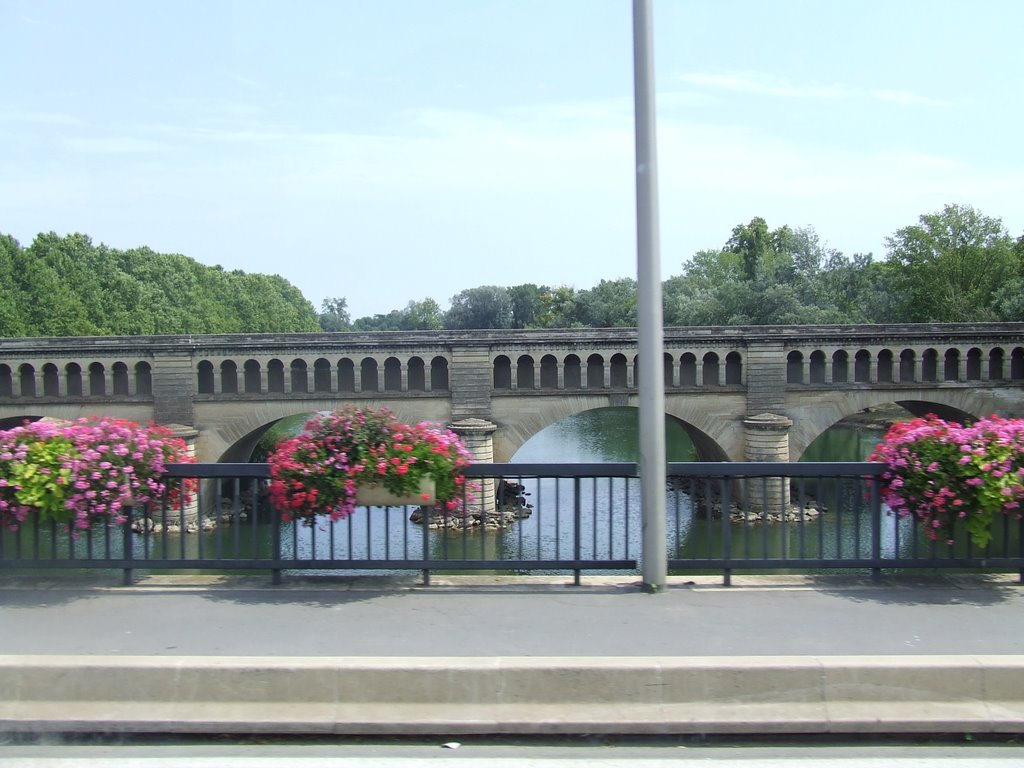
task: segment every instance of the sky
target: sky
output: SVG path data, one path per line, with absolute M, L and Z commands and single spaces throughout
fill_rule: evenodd
M 39 232 L 82 233 L 115 249 L 143 246 L 225 268 L 282 275 L 319 308 L 324 298 L 345 297 L 353 318 L 391 311 L 430 297 L 446 309 L 452 296 L 470 287 L 530 283 L 586 289 L 604 280 L 636 276 L 631 0 L 0 0 L 0 230 L 27 246 Z M 734 227 L 759 215 L 771 226 L 812 227 L 828 247 L 885 258 L 885 237 L 948 204 L 970 205 L 1002 222 L 1015 238 L 1024 232 L 1024 56 L 1019 55 L 1024 3 L 1006 0 L 653 0 L 661 261 L 664 277 L 679 274 L 695 251 L 721 248 Z

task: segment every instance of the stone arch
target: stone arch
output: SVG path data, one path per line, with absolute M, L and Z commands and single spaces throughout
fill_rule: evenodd
M 697 382 L 697 363 L 696 356 L 692 353 L 688 352 L 680 355 L 680 375 L 679 382 L 680 386 L 696 386 Z
M 435 356 L 431 362 L 431 389 L 434 391 L 447 391 L 449 388 L 449 366 L 447 358 L 440 356 Z
M 11 368 L 6 364 L 0 364 L 0 397 L 13 397 L 13 378 Z
M 81 366 L 75 362 L 69 362 L 65 367 L 65 387 L 67 395 L 71 397 L 83 397 L 83 379 Z
M 414 356 L 408 360 L 407 367 L 407 387 L 408 391 L 416 391 L 421 392 L 426 391 L 425 361 L 420 357 Z
M 384 360 L 384 390 L 387 392 L 400 392 L 402 389 L 402 366 L 401 362 L 397 357 L 389 356 Z
M 824 352 L 820 350 L 815 350 L 810 354 L 809 369 L 809 384 L 824 384 L 826 377 L 826 360 Z
M 558 388 L 558 362 L 556 357 L 550 353 L 542 357 L 540 363 L 540 385 L 541 389 L 553 390 Z
M 628 387 L 627 366 L 627 359 L 625 355 L 620 353 L 615 353 L 610 359 L 610 386 L 614 389 L 624 389 Z M 671 375 L 670 371 L 666 371 L 667 376 Z
M 854 381 L 857 383 L 868 383 L 870 379 L 871 355 L 869 351 L 865 349 L 861 349 L 856 352 L 854 362 Z
M 989 355 L 988 378 L 993 381 L 998 381 L 1003 380 L 1005 376 L 1004 359 L 1004 350 L 999 347 L 995 347 L 990 350 Z
M 954 348 L 948 348 L 944 354 L 943 377 L 944 381 L 959 381 L 960 353 L 958 349 Z
M 601 389 L 605 387 L 605 361 L 602 355 L 595 353 L 587 357 L 587 376 L 586 389 Z
M 725 369 L 726 375 L 725 385 L 742 385 L 743 381 L 743 363 L 741 354 L 735 350 L 727 354 L 726 359 L 726 367 Z
M 976 347 L 972 347 L 968 351 L 966 359 L 966 371 L 965 373 L 967 381 L 976 381 L 981 379 L 981 368 L 982 354 L 980 349 Z
M 528 411 L 517 409 L 513 403 L 504 398 L 502 404 L 509 412 L 499 412 L 497 420 L 501 425 L 495 435 L 495 462 L 508 462 L 521 447 L 532 437 L 547 428 L 571 416 L 584 412 L 609 408 L 606 398 L 599 400 L 592 395 L 581 395 L 562 398 L 544 398 Z M 729 454 L 707 427 L 713 426 L 713 422 L 701 408 L 695 408 L 693 412 L 696 418 L 692 420 L 670 411 L 665 414 L 682 425 L 693 442 L 700 460 L 715 461 L 729 461 Z M 514 411 L 516 418 L 511 418 Z
M 365 357 L 360 364 L 360 371 L 362 390 L 364 392 L 380 392 L 379 380 L 378 365 L 377 360 L 371 357 Z
M 787 384 L 800 384 L 804 383 L 803 374 L 803 354 L 799 351 L 795 350 L 787 353 L 786 376 Z
M 129 381 L 129 375 L 127 365 L 123 362 L 114 362 L 112 369 L 112 394 L 116 396 L 128 396 L 130 392 Z
M 675 359 L 671 353 L 664 353 L 663 366 L 664 383 L 666 388 L 671 388 L 677 386 L 677 382 L 675 366 Z M 634 371 L 636 370 L 636 366 L 634 362 Z
M 703 356 L 702 363 L 702 386 L 720 386 L 720 375 L 719 356 L 714 351 L 709 351 Z
M 89 367 L 89 396 L 106 396 L 106 373 L 105 368 L 101 362 L 92 362 Z
M 309 414 L 321 410 L 328 410 L 341 404 L 335 399 L 325 399 L 321 402 L 304 399 L 278 398 L 262 404 L 260 408 L 240 407 L 229 417 L 205 419 L 196 446 L 198 460 L 202 462 L 245 462 L 265 431 L 283 418 Z M 442 424 L 450 423 L 451 416 L 449 404 L 445 400 L 425 398 L 393 399 L 359 398 L 359 404 L 372 408 L 386 407 L 394 412 L 398 419 L 407 423 L 426 421 Z M 214 409 L 221 407 L 215 403 L 208 403 L 200 407 Z
M 35 369 L 31 364 L 25 363 L 19 367 L 19 375 L 20 397 L 36 397 L 36 392 Z
M 314 374 L 313 378 L 314 386 L 314 391 L 318 393 L 328 393 L 332 391 L 332 383 L 331 379 L 332 367 L 330 361 L 321 357 L 314 360 Z
M 518 357 L 516 364 L 516 389 L 531 390 L 535 388 L 535 376 L 534 357 L 525 354 Z
M 937 351 L 933 348 L 926 348 L 922 354 L 922 382 L 937 382 L 938 378 L 938 356 Z
M 222 394 L 238 394 L 238 388 L 237 366 L 234 360 L 223 360 L 220 365 L 221 385 L 220 390 Z
M 512 386 L 512 380 L 511 361 L 509 357 L 505 355 L 499 355 L 494 359 L 493 366 L 493 376 L 492 387 L 496 390 L 511 390 Z
M 355 386 L 355 368 L 353 360 L 349 358 L 342 358 L 337 362 L 338 378 L 338 389 L 339 393 L 353 393 L 356 391 Z
M 267 392 L 281 394 L 285 393 L 285 367 L 283 361 L 275 358 L 267 362 Z
M 886 348 L 879 351 L 877 358 L 877 381 L 880 383 L 890 383 L 894 381 L 894 356 L 891 350 Z
M 892 391 L 859 388 L 823 392 L 821 398 L 789 409 L 788 414 L 794 423 L 790 431 L 790 460 L 797 461 L 814 440 L 830 427 L 842 420 L 880 406 L 896 403 L 913 415 L 921 417 L 931 413 L 945 419 L 974 421 L 980 415 L 989 413 L 991 403 L 984 393 L 972 388 L 932 389 L 909 390 L 894 399 Z
M 208 360 L 200 360 L 197 366 L 197 390 L 199 394 L 214 394 L 215 390 L 215 375 L 212 362 Z
M 0 430 L 4 431 L 22 426 L 27 422 L 34 422 L 39 420 L 43 417 L 32 415 L 16 415 L 18 416 L 0 417 Z
M 847 350 L 838 350 L 832 354 L 832 383 L 849 383 L 849 356 Z
M 257 394 L 261 393 L 263 388 L 262 381 L 262 372 L 260 363 L 254 359 L 247 359 L 243 365 L 243 391 L 248 394 Z
M 148 361 L 139 361 L 135 366 L 135 394 L 138 396 L 152 396 L 153 392 L 152 379 L 152 367 Z
M 899 383 L 911 383 L 915 381 L 915 368 L 916 356 L 914 350 L 908 348 L 901 351 L 899 365 Z
M 56 397 L 60 395 L 60 379 L 59 370 L 55 364 L 48 363 L 43 366 L 43 395 L 49 397 Z
M 582 361 L 576 354 L 570 354 L 565 358 L 564 367 L 564 385 L 565 389 L 580 389 L 582 386 Z
M 1017 381 L 1024 379 L 1024 348 L 1017 347 L 1012 350 L 1010 361 L 1010 380 Z
M 291 392 L 295 394 L 304 394 L 309 392 L 308 364 L 304 359 L 296 358 L 291 361 L 290 366 L 290 378 Z

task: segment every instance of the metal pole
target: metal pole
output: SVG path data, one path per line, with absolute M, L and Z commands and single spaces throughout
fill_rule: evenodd
M 638 285 L 638 347 L 641 372 L 639 386 L 641 503 L 642 507 L 642 578 L 645 589 L 656 591 L 664 587 L 667 579 L 666 530 L 666 458 L 664 424 L 664 390 L 663 323 L 658 217 L 656 131 L 651 5 L 651 0 L 633 0 L 637 245 Z

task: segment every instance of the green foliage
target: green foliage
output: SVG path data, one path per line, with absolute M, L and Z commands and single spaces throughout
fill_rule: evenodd
M 512 301 L 507 288 L 496 286 L 481 286 L 481 287 L 464 290 L 451 299 L 451 307 L 445 315 L 444 327 L 450 329 L 507 329 L 513 327 L 513 316 Z
M 65 524 L 73 518 L 73 511 L 66 506 L 67 489 L 72 473 L 67 466 L 67 456 L 73 455 L 74 445 L 71 440 L 60 436 L 28 442 L 24 460 L 9 462 L 6 468 L 10 478 L 9 485 L 17 489 L 13 495 L 18 504 L 35 508 L 42 522 L 54 521 Z
M 1021 278 L 1021 262 L 1013 241 L 999 219 L 985 216 L 969 206 L 948 205 L 940 212 L 920 216 L 918 224 L 903 228 L 887 239 L 888 257 L 896 287 L 904 294 L 905 302 L 900 315 L 907 322 L 962 322 L 996 320 L 999 314 L 997 298 L 1001 288 L 1010 281 Z
M 0 235 L 0 336 L 140 335 L 194 333 L 288 332 L 316 331 L 321 327 L 313 307 L 296 288 L 281 277 L 235 271 L 227 274 L 221 267 L 208 267 L 179 254 L 158 254 L 145 247 L 122 251 L 94 245 L 88 237 L 79 233 L 61 237 L 53 233 L 39 234 L 28 248 L 23 248 L 12 238 Z

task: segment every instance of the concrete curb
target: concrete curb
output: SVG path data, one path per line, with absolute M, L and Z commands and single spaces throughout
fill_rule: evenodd
M 418 657 L 414 658 L 0 656 L 0 732 L 79 732 L 417 735 L 438 734 L 564 734 L 973 733 L 1024 733 L 1024 656 L 624 657 Z

